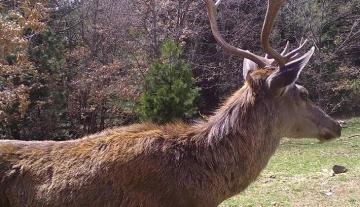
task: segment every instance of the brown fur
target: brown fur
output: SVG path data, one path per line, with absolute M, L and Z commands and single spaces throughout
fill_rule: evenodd
M 0 142 L 0 206 L 50 206 L 122 206 L 131 207 L 140 206 L 163 207 L 189 207 L 193 206 L 206 207 L 218 206 L 222 201 L 242 191 L 257 177 L 279 145 L 280 138 L 289 132 L 291 119 L 284 120 L 285 115 L 283 113 L 284 99 L 295 94 L 294 90 L 289 90 L 288 95 L 280 99 L 267 97 L 263 87 L 264 80 L 273 70 L 261 70 L 252 73 L 250 78 L 243 88 L 234 93 L 226 102 L 207 122 L 189 125 L 180 122 L 164 126 L 149 124 L 135 125 L 107 130 L 78 140 L 60 142 L 48 141 L 15 141 L 5 140 Z

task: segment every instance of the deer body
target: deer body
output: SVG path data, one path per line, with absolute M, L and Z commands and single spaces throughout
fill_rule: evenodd
M 242 88 L 207 122 L 191 126 L 180 123 L 173 125 L 162 126 L 152 125 L 138 125 L 108 130 L 96 135 L 77 140 L 60 142 L 48 141 L 39 142 L 11 141 L 0 141 L 0 165 L 1 173 L 0 194 L 2 205 L 17 206 L 155 206 L 217 206 L 224 200 L 244 190 L 257 176 L 265 166 L 278 145 L 280 138 L 278 133 L 272 126 L 265 123 L 275 119 L 274 114 L 269 113 L 261 118 L 253 108 L 259 109 L 258 105 L 263 103 L 251 103 L 238 104 L 239 98 L 246 99 L 246 88 Z M 269 106 L 263 105 L 262 110 L 266 111 Z M 258 123 L 250 127 L 247 122 Z
M 265 93 L 253 91 L 247 84 L 229 99 L 208 122 L 200 123 L 192 126 L 181 123 L 163 126 L 153 125 L 137 125 L 109 130 L 78 140 L 60 142 L 48 141 L 0 141 L 0 190 L 1 206 L 140 206 L 217 206 L 224 200 L 244 190 L 259 174 L 266 165 L 279 144 L 280 138 L 291 131 L 289 125 L 285 123 L 284 116 L 286 112 L 281 114 L 282 100 L 264 99 Z
M 314 52 L 314 47 L 300 58 L 299 51 L 307 41 L 301 41 L 300 47 L 288 53 L 286 48 L 280 55 L 268 45 L 268 39 L 276 14 L 286 0 L 270 0 L 262 34 L 263 47 L 274 59 L 264 58 L 231 46 L 222 39 L 217 28 L 215 15 L 219 0 L 215 4 L 210 0 L 205 0 L 209 13 L 211 27 L 215 38 L 223 48 L 236 55 L 245 58 L 243 72 L 245 83 L 243 87 L 233 94 L 217 112 L 206 122 L 190 125 L 179 123 L 162 126 L 151 124 L 136 125 L 113 129 L 77 140 L 60 142 L 49 141 L 35 142 L 0 140 L 0 206 L 16 206 L 20 207 L 35 206 L 108 206 L 141 207 L 145 206 L 158 207 L 217 207 L 221 202 L 245 189 L 259 174 L 277 148 L 282 137 L 314 137 L 324 141 L 339 137 L 341 133 L 340 125 L 309 100 L 308 93 L 304 87 L 295 84 L 296 80 Z

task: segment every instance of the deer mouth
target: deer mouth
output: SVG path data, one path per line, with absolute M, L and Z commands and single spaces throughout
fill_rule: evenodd
M 340 124 L 336 121 L 333 121 L 330 125 L 330 127 L 326 127 L 322 128 L 321 133 L 318 139 L 321 141 L 329 141 L 340 137 L 341 136 L 341 132 L 342 128 Z
M 334 139 L 339 138 L 341 135 L 341 131 L 340 129 L 339 133 L 334 132 L 329 130 L 328 130 L 318 138 L 318 140 L 323 141 L 330 141 Z
M 331 134 L 325 134 L 323 135 L 319 138 L 317 139 L 320 141 L 330 141 L 336 138 L 337 138 L 337 137 Z

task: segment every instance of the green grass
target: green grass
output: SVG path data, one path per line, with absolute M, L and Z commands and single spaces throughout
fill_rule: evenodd
M 220 207 L 247 207 L 270 206 L 289 206 L 293 207 L 322 206 L 334 207 L 343 206 L 360 206 L 360 117 L 345 119 L 347 127 L 343 129 L 341 138 L 328 143 L 321 143 L 314 139 L 284 139 L 276 153 L 271 159 L 268 165 L 257 180 L 246 190 L 240 194 L 223 202 Z M 344 166 L 349 170 L 346 173 L 334 175 L 332 169 L 333 165 L 339 165 Z

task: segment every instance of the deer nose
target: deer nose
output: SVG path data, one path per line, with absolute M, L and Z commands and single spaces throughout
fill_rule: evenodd
M 327 122 L 328 124 L 328 126 L 325 132 L 322 136 L 322 141 L 327 141 L 335 139 L 340 137 L 341 136 L 341 132 L 342 128 L 340 123 L 332 119 L 328 119 L 329 122 Z
M 342 126 L 338 121 L 334 121 L 334 125 L 333 128 L 334 134 L 335 132 L 337 136 L 338 135 L 337 137 L 340 137 L 341 135 Z

